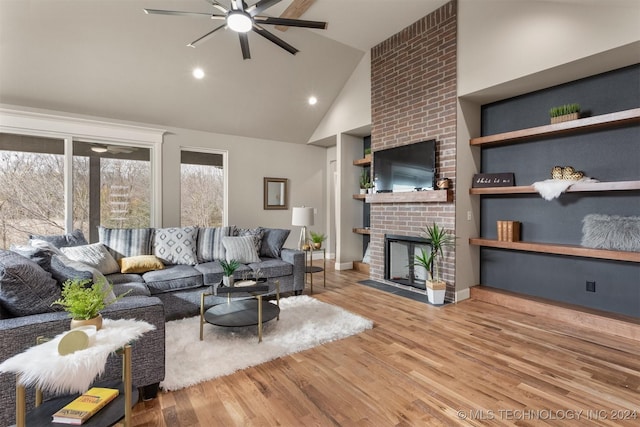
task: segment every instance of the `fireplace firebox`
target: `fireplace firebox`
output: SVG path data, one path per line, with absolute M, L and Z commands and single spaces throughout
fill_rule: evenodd
M 416 254 L 420 254 L 423 249 L 428 256 L 431 251 L 431 247 L 430 240 L 420 237 L 396 235 L 385 235 L 384 239 L 385 245 L 385 280 L 422 289 L 426 289 L 425 282 L 427 278 L 427 272 L 425 268 L 418 265 L 414 265 L 414 259 Z

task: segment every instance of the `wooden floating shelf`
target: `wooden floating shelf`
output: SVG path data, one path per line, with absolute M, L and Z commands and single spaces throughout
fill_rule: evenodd
M 353 199 L 360 200 L 365 200 L 367 195 L 368 194 L 353 194 Z
M 441 202 L 451 202 L 453 199 L 453 194 L 451 190 L 426 190 L 424 191 L 401 192 L 391 193 L 384 193 L 368 194 L 365 200 L 369 203 L 415 203 L 428 202 L 432 203 Z
M 535 127 L 497 134 L 474 138 L 470 139 L 470 145 L 475 146 L 483 146 L 516 143 L 524 141 L 535 137 L 559 135 L 569 133 L 574 133 L 601 128 L 611 127 L 624 125 L 632 123 L 640 122 L 640 108 L 627 110 L 591 117 Z
M 355 233 L 365 235 L 369 235 L 370 233 L 370 229 L 366 228 L 354 228 L 351 230 Z
M 492 239 L 476 238 L 471 238 L 468 242 L 472 245 L 521 251 L 554 254 L 619 261 L 640 262 L 640 252 L 621 251 L 601 249 L 588 248 L 580 246 L 545 243 L 523 242 L 522 241 L 516 242 L 500 241 Z
M 356 166 L 367 166 L 371 164 L 371 155 L 368 155 L 361 159 L 359 159 L 353 160 L 353 165 Z
M 625 191 L 640 190 L 640 181 L 619 181 L 617 182 L 578 183 L 571 186 L 566 192 L 589 192 L 612 191 Z M 496 194 L 519 194 L 538 193 L 532 186 L 513 186 L 509 187 L 496 187 L 474 188 L 469 188 L 469 194 L 475 195 Z

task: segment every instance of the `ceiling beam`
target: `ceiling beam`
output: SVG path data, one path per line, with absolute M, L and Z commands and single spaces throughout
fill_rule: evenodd
M 281 18 L 298 19 L 314 4 L 316 0 L 293 0 L 292 2 L 285 10 L 280 16 Z M 283 32 L 288 30 L 289 26 L 275 26 L 275 28 Z

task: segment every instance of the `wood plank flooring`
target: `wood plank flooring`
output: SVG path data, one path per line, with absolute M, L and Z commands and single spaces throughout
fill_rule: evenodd
M 328 271 L 326 289 L 322 288 L 320 275 L 316 275 L 314 296 L 323 301 L 337 305 L 373 320 L 375 325 L 372 330 L 179 391 L 159 394 L 157 399 L 136 404 L 133 417 L 133 426 L 453 426 L 457 425 L 582 426 L 640 426 L 640 351 L 638 342 L 521 313 L 483 302 L 471 300 L 438 308 L 357 284 L 368 276 L 354 271 Z

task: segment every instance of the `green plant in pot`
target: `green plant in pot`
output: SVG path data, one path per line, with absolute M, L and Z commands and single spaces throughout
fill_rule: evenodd
M 310 232 L 311 240 L 313 243 L 314 249 L 321 249 L 322 245 L 322 243 L 326 240 L 326 236 L 322 233 L 317 233 L 312 231 Z
M 446 283 L 441 279 L 440 272 L 441 264 L 444 258 L 444 249 L 455 245 L 455 235 L 434 223 L 432 226 L 428 226 L 423 229 L 423 234 L 431 243 L 431 250 L 428 254 L 423 248 L 419 254 L 414 255 L 414 265 L 418 265 L 426 269 L 427 275 L 426 285 L 428 298 L 431 303 L 436 304 L 443 304 L 446 288 Z
M 233 274 L 240 267 L 240 263 L 237 260 L 233 259 L 228 261 L 226 260 L 219 260 L 220 264 L 223 270 L 223 285 L 231 287 L 234 285 L 234 278 Z
M 366 194 L 368 188 L 372 187 L 371 186 L 370 176 L 368 170 L 364 169 L 361 174 L 360 177 L 360 194 Z
M 113 293 L 113 287 L 105 279 L 99 280 L 94 283 L 89 279 L 69 279 L 63 283 L 61 297 L 52 303 L 52 305 L 61 305 L 71 318 L 71 329 L 79 326 L 88 325 L 95 325 L 96 329 L 100 329 L 102 325 L 102 318 L 100 311 L 112 304 L 126 295 L 129 291 L 120 295 L 115 297 Z

